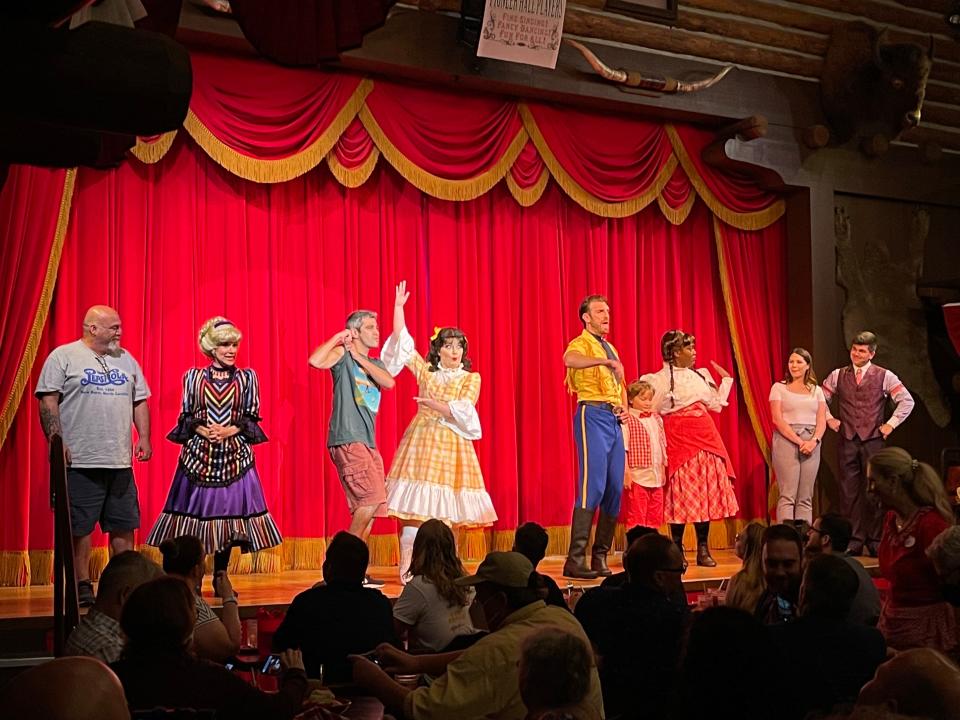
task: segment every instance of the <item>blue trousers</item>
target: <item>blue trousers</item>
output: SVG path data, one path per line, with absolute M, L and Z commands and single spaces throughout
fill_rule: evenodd
M 609 409 L 580 403 L 574 417 L 574 437 L 579 459 L 579 474 L 576 486 L 576 507 L 594 510 L 599 507 L 603 513 L 613 517 L 619 516 L 624 477 L 625 454 L 622 430 L 616 417 Z

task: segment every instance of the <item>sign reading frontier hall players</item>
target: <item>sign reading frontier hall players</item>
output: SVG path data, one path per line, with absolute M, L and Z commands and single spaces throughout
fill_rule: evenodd
M 486 57 L 555 69 L 563 28 L 566 0 L 486 0 L 483 23 L 478 48 L 478 56 Z

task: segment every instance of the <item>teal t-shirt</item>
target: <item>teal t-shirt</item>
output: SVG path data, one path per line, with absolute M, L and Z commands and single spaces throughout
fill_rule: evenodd
M 375 417 L 380 405 L 381 393 L 380 387 L 376 383 L 357 363 L 349 352 L 345 352 L 338 362 L 331 367 L 334 385 L 333 402 L 327 445 L 331 447 L 358 442 L 362 443 L 371 448 L 375 448 Z M 382 361 L 376 358 L 369 358 L 370 362 L 385 370 L 385 366 Z

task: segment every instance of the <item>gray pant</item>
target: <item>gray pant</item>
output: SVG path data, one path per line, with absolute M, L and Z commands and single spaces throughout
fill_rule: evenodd
M 804 520 L 812 522 L 812 501 L 814 485 L 819 468 L 821 447 L 819 443 L 810 455 L 801 454 L 797 445 L 784 437 L 778 432 L 774 430 L 772 448 L 772 462 L 779 489 L 779 498 L 777 506 L 777 521 Z M 813 438 L 815 427 L 806 425 L 790 425 L 795 432 L 803 441 Z

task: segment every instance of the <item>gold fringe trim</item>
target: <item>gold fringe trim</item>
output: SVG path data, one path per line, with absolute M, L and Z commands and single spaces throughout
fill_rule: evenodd
M 677 166 L 677 159 L 673 154 L 669 157 L 652 183 L 643 193 L 629 200 L 613 203 L 601 200 L 586 190 L 569 175 L 556 158 L 540 131 L 532 114 L 525 103 L 519 103 L 518 108 L 525 128 L 549 171 L 560 186 L 571 198 L 585 209 L 598 216 L 610 218 L 623 218 L 637 213 L 656 199 L 666 185 Z
M 343 166 L 336 156 L 336 152 L 330 152 L 326 157 L 327 163 L 334 178 L 347 188 L 356 188 L 364 184 L 372 174 L 380 155 L 379 149 L 375 145 L 366 159 L 358 167 L 350 168 Z
M 110 552 L 108 546 L 101 546 L 97 547 L 92 547 L 88 565 L 90 579 L 94 582 L 98 580 L 103 570 L 109 561 Z
M 759 446 L 765 461 L 769 467 L 771 463 L 771 453 L 766 434 L 761 423 L 756 397 L 744 358 L 741 330 L 737 323 L 734 307 L 725 246 L 720 218 L 714 215 L 713 222 L 722 292 L 735 358 L 740 371 L 742 389 L 750 420 Z
M 670 206 L 666 201 L 662 194 L 657 197 L 658 206 L 666 219 L 672 224 L 676 226 L 682 225 L 688 217 L 695 203 L 697 195 L 695 192 L 691 191 L 682 205 L 676 208 Z
M 506 173 L 506 184 L 511 194 L 518 203 L 523 207 L 529 207 L 535 204 L 543 194 L 546 188 L 549 174 L 545 166 L 535 184 L 529 187 L 525 188 L 520 187 L 516 182 L 511 173 Z
M 231 148 L 220 140 L 189 110 L 183 124 L 185 129 L 203 150 L 216 162 L 230 172 L 242 178 L 259 183 L 280 183 L 299 177 L 317 166 L 329 152 L 361 108 L 373 87 L 373 81 L 364 78 L 321 136 L 305 149 L 287 158 L 272 160 L 261 159 L 242 154 Z
M 666 124 L 665 129 L 673 147 L 676 156 L 694 188 L 714 214 L 728 224 L 736 228 L 744 230 L 753 230 L 762 229 L 771 225 L 782 217 L 785 211 L 785 201 L 781 198 L 763 210 L 747 213 L 736 212 L 725 206 L 712 192 L 699 174 L 675 128 L 671 124 Z
M 399 540 L 395 533 L 372 535 L 368 537 L 367 543 L 370 553 L 370 559 L 369 564 L 373 566 L 395 566 L 399 564 Z
M 53 550 L 29 550 L 30 576 L 30 585 L 50 585 L 53 581 Z
M 491 168 L 472 178 L 464 180 L 452 180 L 435 175 L 422 169 L 407 158 L 392 142 L 383 131 L 365 104 L 358 113 L 361 122 L 386 160 L 410 183 L 423 192 L 433 197 L 444 200 L 461 201 L 472 200 L 486 193 L 506 175 L 524 147 L 528 138 L 525 130 L 521 127 L 503 155 Z
M 321 568 L 325 554 L 327 544 L 325 538 L 285 538 L 282 545 L 283 561 L 284 569 L 295 570 Z
M 77 170 L 71 167 L 65 173 L 54 237 L 45 273 L 41 294 L 34 312 L 34 317 L 30 332 L 25 344 L 12 386 L 0 413 L 0 448 L 3 445 L 20 404 L 39 346 L 40 338 L 46 323 L 53 292 L 55 286 L 66 233 L 68 226 Z
M 129 151 L 132 155 L 145 164 L 154 164 L 160 161 L 167 153 L 171 147 L 177 134 L 177 130 L 174 130 L 161 134 L 157 140 L 151 143 L 144 142 L 138 137 L 135 145 Z
M 31 570 L 28 551 L 1 551 L 0 556 L 0 586 L 8 586 L 21 587 L 29 585 L 31 581 Z

